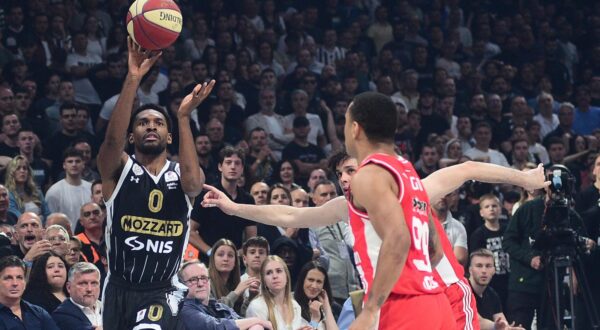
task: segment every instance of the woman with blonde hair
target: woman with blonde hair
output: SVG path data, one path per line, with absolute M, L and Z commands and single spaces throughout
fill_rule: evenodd
M 250 277 L 241 282 L 240 276 L 240 264 L 237 255 L 237 249 L 234 243 L 227 239 L 220 239 L 212 246 L 209 262 L 209 275 L 211 282 L 211 295 L 220 302 L 232 308 L 241 315 L 244 315 L 249 302 L 248 297 L 244 297 L 244 292 L 252 286 L 258 289 L 259 281 L 256 277 Z
M 33 171 L 26 156 L 18 155 L 9 162 L 6 169 L 5 180 L 5 186 L 9 192 L 9 212 L 13 214 L 18 218 L 23 212 L 32 212 L 37 214 L 44 220 L 50 213 L 42 192 L 37 187 L 34 182 Z
M 271 255 L 263 263 L 261 267 L 261 294 L 251 301 L 246 313 L 246 317 L 257 317 L 264 320 L 270 321 L 274 330 L 291 329 L 295 330 L 300 329 L 312 329 L 301 316 L 301 308 L 298 303 L 294 300 L 291 290 L 291 281 L 289 271 L 285 263 L 280 257 Z

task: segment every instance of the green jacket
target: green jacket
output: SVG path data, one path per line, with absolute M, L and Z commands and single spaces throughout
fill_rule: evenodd
M 533 257 L 542 255 L 542 251 L 534 250 L 532 246 L 542 227 L 542 221 L 545 209 L 545 204 L 543 196 L 542 198 L 537 198 L 522 205 L 516 212 L 510 221 L 504 235 L 503 244 L 505 251 L 509 253 L 511 262 L 511 272 L 509 278 L 509 291 L 529 293 L 541 293 L 543 288 L 544 274 L 544 267 L 540 270 L 536 270 L 531 267 L 531 261 Z M 580 235 L 585 235 L 585 230 L 581 219 L 575 211 L 571 209 L 569 211 L 572 228 L 576 230 Z

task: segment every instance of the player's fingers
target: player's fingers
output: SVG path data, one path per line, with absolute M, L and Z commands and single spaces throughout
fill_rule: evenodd
M 203 189 L 206 190 L 217 193 L 220 191 L 213 186 L 207 184 L 203 184 Z

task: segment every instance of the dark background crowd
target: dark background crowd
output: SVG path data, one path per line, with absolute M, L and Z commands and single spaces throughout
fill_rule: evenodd
M 178 145 L 176 112 L 182 100 L 198 82 L 218 81 L 211 96 L 193 113 L 191 125 L 199 161 L 208 182 L 225 191 L 237 202 L 262 204 L 321 205 L 341 192 L 328 158 L 343 149 L 345 113 L 354 95 L 371 90 L 390 96 L 400 112 L 395 142 L 399 153 L 414 164 L 422 179 L 438 169 L 471 160 L 524 170 L 561 164 L 570 169 L 575 181 L 572 198 L 582 234 L 596 242 L 600 234 L 600 157 L 600 3 L 593 1 L 326 0 L 322 1 L 264 0 L 177 0 L 185 21 L 181 35 L 173 45 L 163 50 L 159 61 L 140 84 L 136 103 L 156 103 L 167 109 L 174 119 L 173 142 L 168 148 L 171 159 L 177 160 Z M 70 235 L 77 235 L 86 260 L 103 268 L 104 257 L 101 225 L 103 214 L 94 214 L 96 204 L 102 210 L 101 184 L 94 161 L 127 71 L 127 32 L 124 21 L 130 3 L 126 0 L 5 0 L 0 4 L 0 157 L 6 194 L 0 194 L 0 228 L 13 238 L 16 254 L 27 262 L 41 253 L 35 244 L 44 238 L 40 229 L 22 228 L 22 216 L 32 212 L 39 216 L 40 226 L 48 227 L 48 220 L 61 213 Z M 543 272 L 534 263 L 531 247 L 523 248 L 525 226 L 541 216 L 527 203 L 545 198 L 542 191 L 530 193 L 511 186 L 468 183 L 434 207 L 446 228 L 459 260 L 468 268 L 468 253 L 485 247 L 494 253 L 496 279 L 492 282 L 508 318 L 522 320 L 510 302 L 517 301 L 538 309 L 537 292 L 544 284 L 522 282 L 524 274 Z M 258 235 L 268 238 L 272 253 L 292 250 L 299 261 L 288 262 L 294 282 L 304 262 L 311 259 L 330 262 L 318 231 L 270 228 L 201 207 L 197 197 L 192 214 L 192 231 L 185 259 L 198 258 L 208 263 L 218 239 L 227 238 L 240 250 L 245 239 Z M 333 296 L 341 305 L 357 282 L 352 270 L 343 270 L 353 275 L 343 277 L 347 285 Z M 598 290 L 596 269 L 588 267 L 592 290 Z M 344 241 L 341 229 L 332 239 Z

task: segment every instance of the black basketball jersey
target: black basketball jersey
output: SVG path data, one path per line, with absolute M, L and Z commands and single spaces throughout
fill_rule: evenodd
M 189 199 L 182 189 L 179 164 L 168 161 L 157 177 L 149 174 L 144 167 L 131 156 L 125 166 L 110 200 L 106 201 L 107 211 L 106 242 L 110 277 L 117 277 L 133 284 L 142 284 L 169 281 L 176 275 L 188 240 L 188 220 L 192 207 Z

